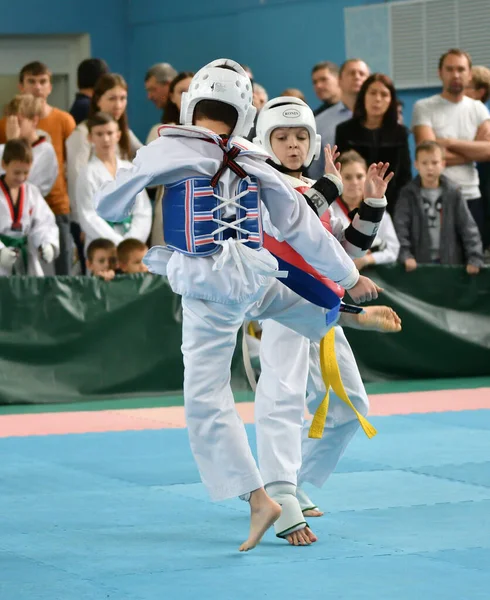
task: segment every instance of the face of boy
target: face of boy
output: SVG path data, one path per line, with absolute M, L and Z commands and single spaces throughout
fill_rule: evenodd
M 146 255 L 147 249 L 138 249 L 131 252 L 128 259 L 126 263 L 120 263 L 120 269 L 125 273 L 134 273 L 147 272 L 148 270 L 146 266 L 142 262 L 145 255 Z
M 415 165 L 424 184 L 434 184 L 438 183 L 440 177 L 445 167 L 445 162 L 441 152 L 438 148 L 433 151 L 420 151 L 415 162 Z
M 95 250 L 91 261 L 87 261 L 87 266 L 90 271 L 95 275 L 99 274 L 110 269 L 114 269 L 116 261 L 116 249 L 110 249 L 100 248 Z
M 118 124 L 115 122 L 111 122 L 106 124 L 93 127 L 90 134 L 89 139 L 94 144 L 95 154 L 106 153 L 111 149 L 115 150 L 120 138 L 120 132 Z
M 5 171 L 5 181 L 10 189 L 17 188 L 21 186 L 27 179 L 32 164 L 14 160 L 7 164 L 2 160 L 2 167 Z
M 46 101 L 52 90 L 51 78 L 48 74 L 38 75 L 25 74 L 22 83 L 18 84 L 22 93 L 29 94 L 42 98 Z
M 308 130 L 302 127 L 293 127 L 291 128 L 278 128 L 273 131 L 270 138 L 272 150 L 283 166 L 293 172 L 300 171 L 306 159 L 309 149 L 310 142 Z

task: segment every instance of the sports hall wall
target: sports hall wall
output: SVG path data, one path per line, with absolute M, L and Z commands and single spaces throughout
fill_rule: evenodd
M 214 0 L 189 0 L 179 3 L 157 2 L 153 0 L 129 1 L 128 19 L 130 36 L 129 66 L 128 73 L 132 93 L 130 111 L 131 123 L 135 130 L 144 134 L 158 118 L 158 113 L 147 105 L 142 80 L 147 67 L 158 61 L 168 61 L 178 70 L 195 70 L 207 61 L 225 55 L 251 66 L 256 81 L 264 85 L 272 98 L 287 87 L 297 87 L 305 93 L 308 100 L 315 106 L 317 101 L 312 91 L 310 74 L 312 65 L 321 60 L 330 60 L 339 64 L 345 61 L 344 7 L 380 3 L 358 0 Z M 419 98 L 429 95 L 430 91 L 407 90 L 399 95 L 405 103 L 405 120 L 409 122 L 414 102 Z
M 132 128 L 143 140 L 152 124 L 158 121 L 158 112 L 146 99 L 143 83 L 145 70 L 155 62 L 168 61 L 178 70 L 195 70 L 206 61 L 226 55 L 250 65 L 257 81 L 266 86 L 270 98 L 289 86 L 299 87 L 311 102 L 315 103 L 310 80 L 311 66 L 320 60 L 331 60 L 340 64 L 345 58 L 344 7 L 376 3 L 357 0 L 223 0 L 168 2 L 152 0 L 87 0 L 83 2 L 71 0 L 24 0 L 21 13 L 11 9 L 3 11 L 0 20 L 0 35 L 42 35 L 86 33 L 90 35 L 92 55 L 104 58 L 113 71 L 123 73 L 130 85 L 129 115 Z M 405 90 L 399 95 L 405 101 L 405 120 L 409 121 L 415 99 L 428 95 L 429 91 Z
M 67 0 L 24 0 L 20 3 L 3 0 L 0 4 L 0 36 L 13 35 L 36 35 L 81 34 L 86 33 L 90 34 L 92 55 L 103 57 L 110 65 L 114 71 L 126 74 L 128 62 L 127 55 L 127 0 L 85 0 L 81 1 Z

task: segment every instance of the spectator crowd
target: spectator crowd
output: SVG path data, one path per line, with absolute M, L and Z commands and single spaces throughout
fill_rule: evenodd
M 109 280 L 118 274 L 146 271 L 142 259 L 148 247 L 163 243 L 162 208 L 163 188 L 151 188 L 139 194 L 132 215 L 123 223 L 106 222 L 95 211 L 93 199 L 100 186 L 114 178 L 117 171 L 129 167 L 139 148 L 157 139 L 159 125 L 179 123 L 182 93 L 188 90 L 194 72 L 177 72 L 168 62 L 150 67 L 143 80 L 148 99 L 161 111 L 161 121 L 153 126 L 143 143 L 133 132 L 128 121 L 128 84 L 120 74 L 112 73 L 103 59 L 91 58 L 79 64 L 77 75 L 79 89 L 69 113 L 49 104 L 52 87 L 50 67 L 36 60 L 24 66 L 19 73 L 19 93 L 5 106 L 0 123 L 0 275 L 23 274 L 90 275 Z M 490 95 L 490 69 L 473 65 L 470 55 L 461 49 L 450 49 L 440 57 L 439 70 L 442 92 L 415 103 L 410 128 L 403 123 L 403 106 L 398 98 L 394 82 L 384 73 L 371 73 L 367 62 L 352 57 L 339 66 L 327 60 L 312 67 L 311 78 L 318 105 L 313 107 L 322 145 L 338 146 L 344 190 L 330 210 L 348 226 L 362 200 L 367 169 L 371 163 L 388 162 L 395 175 L 387 188 L 388 212 L 382 221 L 370 252 L 356 263 L 360 270 L 370 265 L 400 262 L 408 273 L 421 264 L 463 265 L 470 275 L 476 275 L 489 257 L 490 179 L 490 116 L 486 103 Z M 251 69 L 244 67 L 253 83 L 253 102 L 259 112 L 268 101 L 267 88 L 254 81 Z M 324 152 L 304 173 L 314 180 L 325 174 Z M 279 95 L 306 99 L 303 91 L 290 86 Z M 412 165 L 409 142 L 412 135 L 415 143 L 415 159 Z M 256 132 L 254 126 L 248 137 L 252 141 Z

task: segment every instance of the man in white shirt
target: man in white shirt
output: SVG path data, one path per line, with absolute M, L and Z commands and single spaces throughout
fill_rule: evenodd
M 471 80 L 472 61 L 469 54 L 459 49 L 451 49 L 442 56 L 439 62 L 439 76 L 443 85 L 443 93 L 418 101 L 414 107 L 412 126 L 417 145 L 426 140 L 435 140 L 446 149 L 446 164 L 445 175 L 459 186 L 482 235 L 484 224 L 484 209 L 479 188 L 479 180 L 475 162 L 490 161 L 490 115 L 488 109 L 479 101 L 465 96 L 465 91 Z

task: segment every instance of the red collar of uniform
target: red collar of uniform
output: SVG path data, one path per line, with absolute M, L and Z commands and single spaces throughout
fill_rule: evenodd
M 41 136 L 30 146 L 33 148 L 41 144 L 42 143 L 47 141 L 47 139 L 45 136 Z
M 0 187 L 6 199 L 12 221 L 12 230 L 21 230 L 22 226 L 21 221 L 23 214 L 25 198 L 25 185 L 20 186 L 17 204 L 14 204 L 11 195 L 10 189 L 5 182 L 4 177 L 0 177 Z

